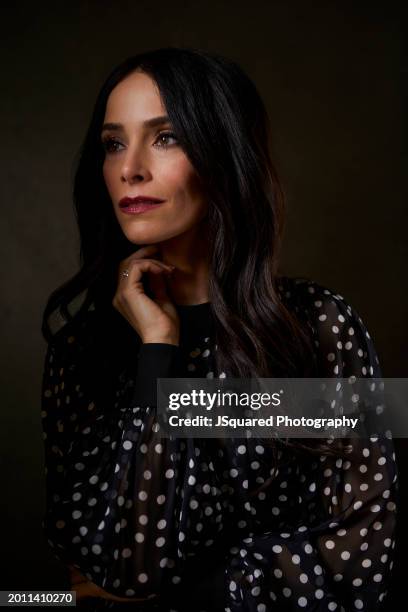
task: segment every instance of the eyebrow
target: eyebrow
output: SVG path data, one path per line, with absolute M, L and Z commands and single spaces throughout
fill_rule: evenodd
M 142 125 L 144 127 L 155 127 L 162 124 L 169 123 L 169 117 L 165 115 L 161 116 L 154 117 L 143 122 Z M 111 123 L 106 123 L 102 125 L 101 133 L 108 130 L 115 131 L 123 131 L 124 128 L 123 124 L 110 122 Z

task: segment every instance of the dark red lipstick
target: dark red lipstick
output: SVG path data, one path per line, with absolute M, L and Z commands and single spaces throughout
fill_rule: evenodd
M 130 214 L 137 214 L 151 210 L 156 208 L 162 204 L 164 200 L 153 197 L 147 196 L 138 196 L 134 197 L 126 197 L 122 198 L 119 202 L 119 206 L 122 212 Z

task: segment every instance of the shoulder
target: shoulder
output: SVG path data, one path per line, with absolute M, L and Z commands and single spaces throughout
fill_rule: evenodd
M 333 289 L 322 285 L 311 279 L 300 277 L 279 277 L 278 282 L 279 291 L 281 298 L 287 306 L 291 307 L 302 315 L 307 315 L 308 322 L 314 326 L 318 326 L 322 323 L 335 325 L 345 327 L 347 323 L 360 325 L 364 325 L 361 316 L 344 296 Z M 367 337 L 370 337 L 367 330 Z
M 312 335 L 315 347 L 324 369 L 337 375 L 347 376 L 352 374 L 358 376 L 372 375 L 380 376 L 378 357 L 375 350 L 372 339 L 366 325 L 361 316 L 347 298 L 332 288 L 322 285 L 312 279 L 300 277 L 278 277 L 278 287 L 281 298 L 286 307 L 294 312 L 308 327 Z
M 296 277 L 280 276 L 278 280 L 279 291 L 284 299 L 306 306 L 310 306 L 314 305 L 315 308 L 321 308 L 322 306 L 331 304 L 335 306 L 344 307 L 352 315 L 352 307 L 344 297 L 332 288 L 322 285 L 311 279 L 303 277 Z
M 89 381 L 89 387 L 101 387 L 113 380 L 124 371 L 126 367 L 133 367 L 138 349 L 137 341 L 133 335 L 129 333 L 129 326 L 126 320 L 115 309 L 99 308 L 92 302 L 85 308 L 76 311 L 70 318 L 58 316 L 59 322 L 58 326 L 54 328 L 52 337 L 48 343 L 46 354 L 46 360 L 62 367 L 67 371 Z
M 97 323 L 97 314 L 93 306 L 78 313 L 69 318 L 65 316 L 59 311 L 54 311 L 49 319 L 50 329 L 53 335 L 48 342 L 47 351 L 50 354 L 61 359 L 66 359 L 73 355 L 78 356 L 90 345 L 95 335 Z
M 76 314 L 72 319 L 66 320 L 54 334 L 47 347 L 44 366 L 43 384 L 48 385 L 53 373 L 59 372 L 60 383 L 64 382 L 65 389 L 75 393 L 76 387 L 80 386 L 82 395 L 86 398 L 90 398 L 98 404 L 109 403 L 115 391 L 114 386 L 117 381 L 117 375 L 121 373 L 122 361 L 111 351 L 110 340 L 110 326 L 96 310 L 91 308 Z

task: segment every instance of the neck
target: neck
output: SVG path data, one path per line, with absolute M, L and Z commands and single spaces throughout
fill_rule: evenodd
M 190 231 L 158 244 L 162 261 L 167 264 L 174 265 L 175 269 L 168 281 L 169 291 L 173 300 L 177 304 L 197 304 L 209 301 L 208 283 L 209 275 L 209 251 L 206 233 L 200 225 L 195 231 Z

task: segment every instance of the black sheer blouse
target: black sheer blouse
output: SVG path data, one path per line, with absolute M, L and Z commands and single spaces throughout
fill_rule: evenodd
M 349 460 L 320 455 L 299 456 L 282 443 L 278 451 L 279 467 L 275 469 L 270 448 L 253 439 L 230 439 L 221 447 L 216 439 L 163 439 L 154 418 L 156 377 L 226 377 L 229 373 L 216 371 L 210 303 L 190 306 L 178 306 L 182 331 L 180 345 L 140 344 L 133 375 L 118 378 L 115 404 L 108 410 L 102 409 L 86 382 L 76 354 L 79 339 L 92 328 L 93 309 L 81 329 L 68 329 L 48 346 L 43 380 L 42 409 L 46 465 L 47 505 L 43 523 L 48 541 L 58 559 L 75 566 L 93 582 L 112 594 L 131 599 L 155 595 L 143 609 L 260 612 L 271 610 L 379 610 L 385 597 L 393 561 L 397 476 L 392 438 L 385 436 L 351 440 Z M 370 336 L 357 312 L 338 294 L 307 279 L 281 277 L 278 286 L 285 304 L 305 316 L 313 335 L 320 377 L 381 377 L 378 359 Z M 254 496 L 253 492 L 272 475 L 272 484 Z

